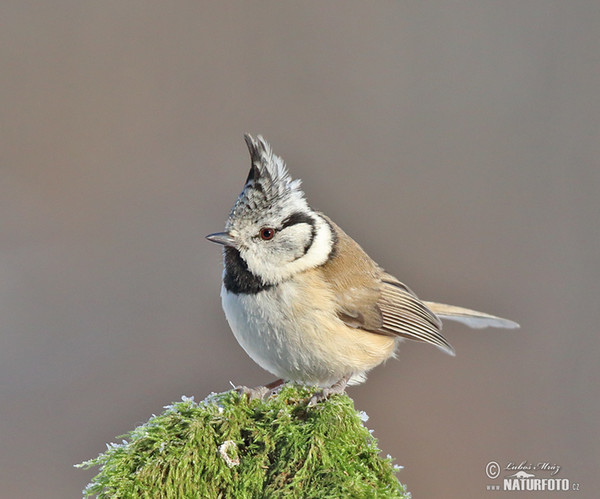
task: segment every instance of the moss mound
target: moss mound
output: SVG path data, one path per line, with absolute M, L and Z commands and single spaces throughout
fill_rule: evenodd
M 86 497 L 113 498 L 275 498 L 281 497 L 324 498 L 352 497 L 357 498 L 410 498 L 404 486 L 397 480 L 391 458 L 380 458 L 376 440 L 363 424 L 367 416 L 357 412 L 348 396 L 335 396 L 313 407 L 307 406 L 307 400 L 316 389 L 286 384 L 279 393 L 265 401 L 250 401 L 233 391 L 212 395 L 199 404 L 185 397 L 128 434 L 122 444 L 110 444 L 104 453 L 77 466 L 87 468 L 98 466 L 101 470 L 83 492 Z

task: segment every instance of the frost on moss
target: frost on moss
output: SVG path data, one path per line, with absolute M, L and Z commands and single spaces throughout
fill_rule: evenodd
M 307 398 L 316 390 L 295 385 L 285 385 L 278 395 L 264 401 L 250 401 L 233 391 L 212 395 L 199 404 L 188 398 L 167 407 L 165 411 L 129 433 L 121 444 L 109 444 L 107 450 L 96 458 L 77 465 L 84 468 L 99 467 L 100 471 L 84 491 L 84 497 L 95 496 L 102 498 L 276 498 L 280 497 L 331 498 L 349 497 L 362 498 L 410 498 L 409 494 L 395 476 L 395 468 L 390 458 L 380 458 L 376 440 L 363 424 L 366 415 L 355 411 L 352 400 L 346 395 L 333 397 L 313 407 L 307 406 Z

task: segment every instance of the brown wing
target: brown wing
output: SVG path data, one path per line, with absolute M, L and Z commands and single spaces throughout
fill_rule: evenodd
M 336 250 L 327 264 L 320 268 L 333 289 L 338 306 L 338 316 L 347 326 L 379 334 L 402 337 L 435 345 L 447 353 L 454 355 L 454 349 L 441 334 L 441 321 L 411 290 L 395 278 L 385 272 L 363 251 L 361 247 L 332 222 L 328 220 L 337 232 Z
M 442 324 L 439 318 L 432 312 L 426 306 L 410 289 L 389 274 L 383 274 L 380 296 L 375 306 L 380 309 L 383 319 L 383 324 L 380 330 L 386 333 L 390 333 L 410 339 L 432 344 L 449 354 L 454 355 L 454 349 L 441 334 Z

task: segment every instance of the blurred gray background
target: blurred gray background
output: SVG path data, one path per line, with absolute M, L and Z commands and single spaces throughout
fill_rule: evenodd
M 599 383 L 600 199 L 600 3 L 596 1 L 319 2 L 81 1 L 57 0 L 52 2 L 6 1 L 0 4 L 1 109 L 0 187 L 0 496 L 76 498 L 95 472 L 78 470 L 72 465 L 104 451 L 105 445 L 185 394 L 200 399 L 233 383 L 255 385 L 273 380 L 244 354 L 229 330 L 220 307 L 221 255 L 203 236 L 221 229 L 250 167 L 242 133 L 262 133 L 303 182 L 310 204 L 331 216 L 381 264 L 425 298 L 479 309 L 521 322 L 519 331 L 471 330 L 449 323 L 444 331 L 458 353 L 454 359 L 422 344 L 405 343 L 397 359 L 373 371 L 365 385 L 348 389 L 358 408 L 367 412 L 381 448 L 406 468 L 398 474 L 417 498 L 501 497 L 502 493 L 487 491 L 486 463 L 549 462 L 563 467 L 558 476 L 579 483 L 582 491 L 560 497 L 596 498 L 600 480 Z

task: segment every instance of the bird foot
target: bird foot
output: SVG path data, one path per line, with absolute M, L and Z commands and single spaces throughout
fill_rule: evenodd
M 310 399 L 308 403 L 308 407 L 314 407 L 320 402 L 327 400 L 330 396 L 335 395 L 339 395 L 344 394 L 350 376 L 346 376 L 340 380 L 330 387 L 324 388 L 320 391 L 314 394 Z
M 252 388 L 245 386 L 234 386 L 234 390 L 238 392 L 241 395 L 246 395 L 250 401 L 255 399 L 264 400 L 275 394 L 279 391 L 283 384 L 283 380 L 280 379 L 266 385 Z
M 241 395 L 246 395 L 249 400 L 253 400 L 258 399 L 263 400 L 267 398 L 271 391 L 265 386 L 260 386 L 252 388 L 245 386 L 235 386 L 234 389 L 236 391 Z

